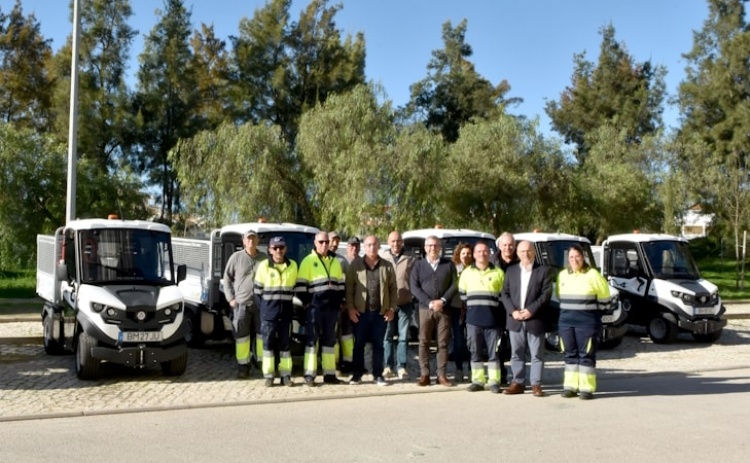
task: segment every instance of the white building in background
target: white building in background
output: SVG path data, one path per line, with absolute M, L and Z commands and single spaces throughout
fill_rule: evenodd
M 684 212 L 682 218 L 681 236 L 690 239 L 704 237 L 707 235 L 707 230 L 714 218 L 714 214 L 703 214 L 701 206 L 696 204 Z

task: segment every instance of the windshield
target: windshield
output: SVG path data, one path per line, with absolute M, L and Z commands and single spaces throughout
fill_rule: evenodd
M 649 265 L 655 278 L 666 279 L 699 279 L 700 277 L 698 269 L 689 250 L 687 243 L 679 241 L 655 241 L 643 243 L 643 250 Z
M 542 263 L 555 268 L 559 270 L 565 268 L 568 260 L 567 258 L 568 250 L 572 245 L 580 246 L 584 252 L 584 257 L 589 266 L 596 268 L 596 263 L 589 243 L 569 240 L 557 240 L 555 241 L 538 242 L 537 244 L 539 251 L 537 258 Z
M 172 283 L 172 259 L 169 233 L 138 229 L 106 229 L 84 230 L 80 232 L 80 254 L 82 258 L 82 281 L 88 283 L 120 283 L 131 282 L 142 284 L 166 285 Z
M 268 243 L 272 237 L 280 236 L 284 238 L 287 248 L 286 257 L 294 261 L 299 265 L 304 257 L 311 252 L 314 246 L 315 233 L 298 232 L 281 231 L 277 232 L 264 232 L 259 234 L 258 250 L 268 254 Z M 228 233 L 221 236 L 224 243 L 224 253 L 223 260 L 225 265 L 230 256 L 235 252 L 243 249 L 242 237 L 238 234 L 232 233 Z
M 454 250 L 458 244 L 465 243 L 473 247 L 477 243 L 481 242 L 485 244 L 489 247 L 491 256 L 497 252 L 497 248 L 494 240 L 490 239 L 472 236 L 454 236 L 441 238 L 442 253 L 443 257 L 452 258 Z M 424 246 L 425 238 L 417 237 L 404 239 L 404 252 L 417 257 L 422 257 L 424 254 Z

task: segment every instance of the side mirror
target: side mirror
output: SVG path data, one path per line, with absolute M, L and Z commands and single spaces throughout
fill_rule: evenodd
M 67 267 L 64 263 L 59 263 L 56 268 L 55 274 L 58 281 L 69 281 L 69 277 Z
M 177 266 L 177 276 L 176 283 L 179 283 L 178 284 L 186 279 L 187 267 L 185 264 L 181 264 Z

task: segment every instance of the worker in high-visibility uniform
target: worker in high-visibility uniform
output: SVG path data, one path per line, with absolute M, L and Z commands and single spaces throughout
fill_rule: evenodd
M 297 263 L 285 257 L 286 251 L 286 244 L 284 238 L 276 236 L 270 240 L 268 249 L 271 257 L 260 264 L 255 275 L 254 290 L 257 303 L 260 309 L 261 325 L 264 347 L 262 363 L 262 372 L 265 379 L 265 387 L 272 387 L 275 370 L 275 350 L 279 355 L 279 362 L 278 369 L 283 385 L 292 386 L 291 374 L 292 370 L 292 361 L 290 349 L 291 328 L 293 312 L 293 300 L 298 272 Z
M 339 343 L 341 355 L 339 360 L 340 370 L 342 374 L 347 374 L 352 372 L 354 345 L 354 329 L 347 310 L 342 310 L 339 321 Z M 361 241 L 357 236 L 352 236 L 347 243 L 347 253 L 344 259 L 346 263 L 340 261 L 345 277 L 348 272 L 348 268 L 352 261 L 359 257 Z
M 267 255 L 257 249 L 258 236 L 254 230 L 249 230 L 243 234 L 244 249 L 237 251 L 229 257 L 223 277 L 224 294 L 232 310 L 232 329 L 235 342 L 235 353 L 238 366 L 238 378 L 249 378 L 252 366 L 251 357 L 252 355 L 256 363 L 262 356 L 262 340 L 256 340 L 255 352 L 251 355 L 251 341 L 260 331 L 260 317 L 254 294 L 254 278 L 256 270 L 262 261 L 267 259 Z
M 505 313 L 500 298 L 504 280 L 504 272 L 489 262 L 489 248 L 485 243 L 479 242 L 474 247 L 473 255 L 474 264 L 463 270 L 459 279 L 459 295 L 466 305 L 467 340 L 471 356 L 471 383 L 467 390 L 473 392 L 484 390 L 486 384 L 492 393 L 500 393 L 501 372 L 497 346 L 500 339 Z M 484 367 L 485 360 L 487 364 L 487 376 Z
M 299 267 L 296 292 L 306 309 L 306 318 L 305 333 L 307 338 L 304 359 L 304 377 L 306 386 L 314 386 L 314 380 L 317 374 L 317 363 L 318 341 L 322 346 L 321 360 L 323 371 L 323 379 L 325 384 L 339 384 L 336 374 L 336 359 L 334 350 L 336 343 L 336 329 L 344 298 L 344 278 L 339 260 L 329 254 L 329 237 L 327 232 L 322 231 L 316 234 L 314 244 L 315 249 L 303 259 Z
M 611 299 L 609 286 L 605 278 L 585 261 L 583 249 L 577 245 L 568 248 L 568 266 L 559 273 L 556 286 L 556 291 L 560 304 L 559 333 L 564 355 L 565 365 L 562 397 L 569 398 L 577 396 L 581 399 L 587 400 L 593 398 L 593 394 L 596 390 L 596 353 L 599 341 L 602 311 L 607 309 Z

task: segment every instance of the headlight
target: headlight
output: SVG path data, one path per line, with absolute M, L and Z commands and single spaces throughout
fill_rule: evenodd
M 719 290 L 715 291 L 711 294 L 711 298 L 712 302 L 716 302 L 717 301 L 719 297 L 718 291 Z
M 695 302 L 695 298 L 693 295 L 676 291 L 672 290 L 674 291 L 671 291 L 672 296 L 681 300 L 684 304 L 689 305 L 693 305 Z
M 92 303 L 92 307 L 93 311 L 99 313 L 103 311 L 106 307 L 106 305 L 98 303 Z

